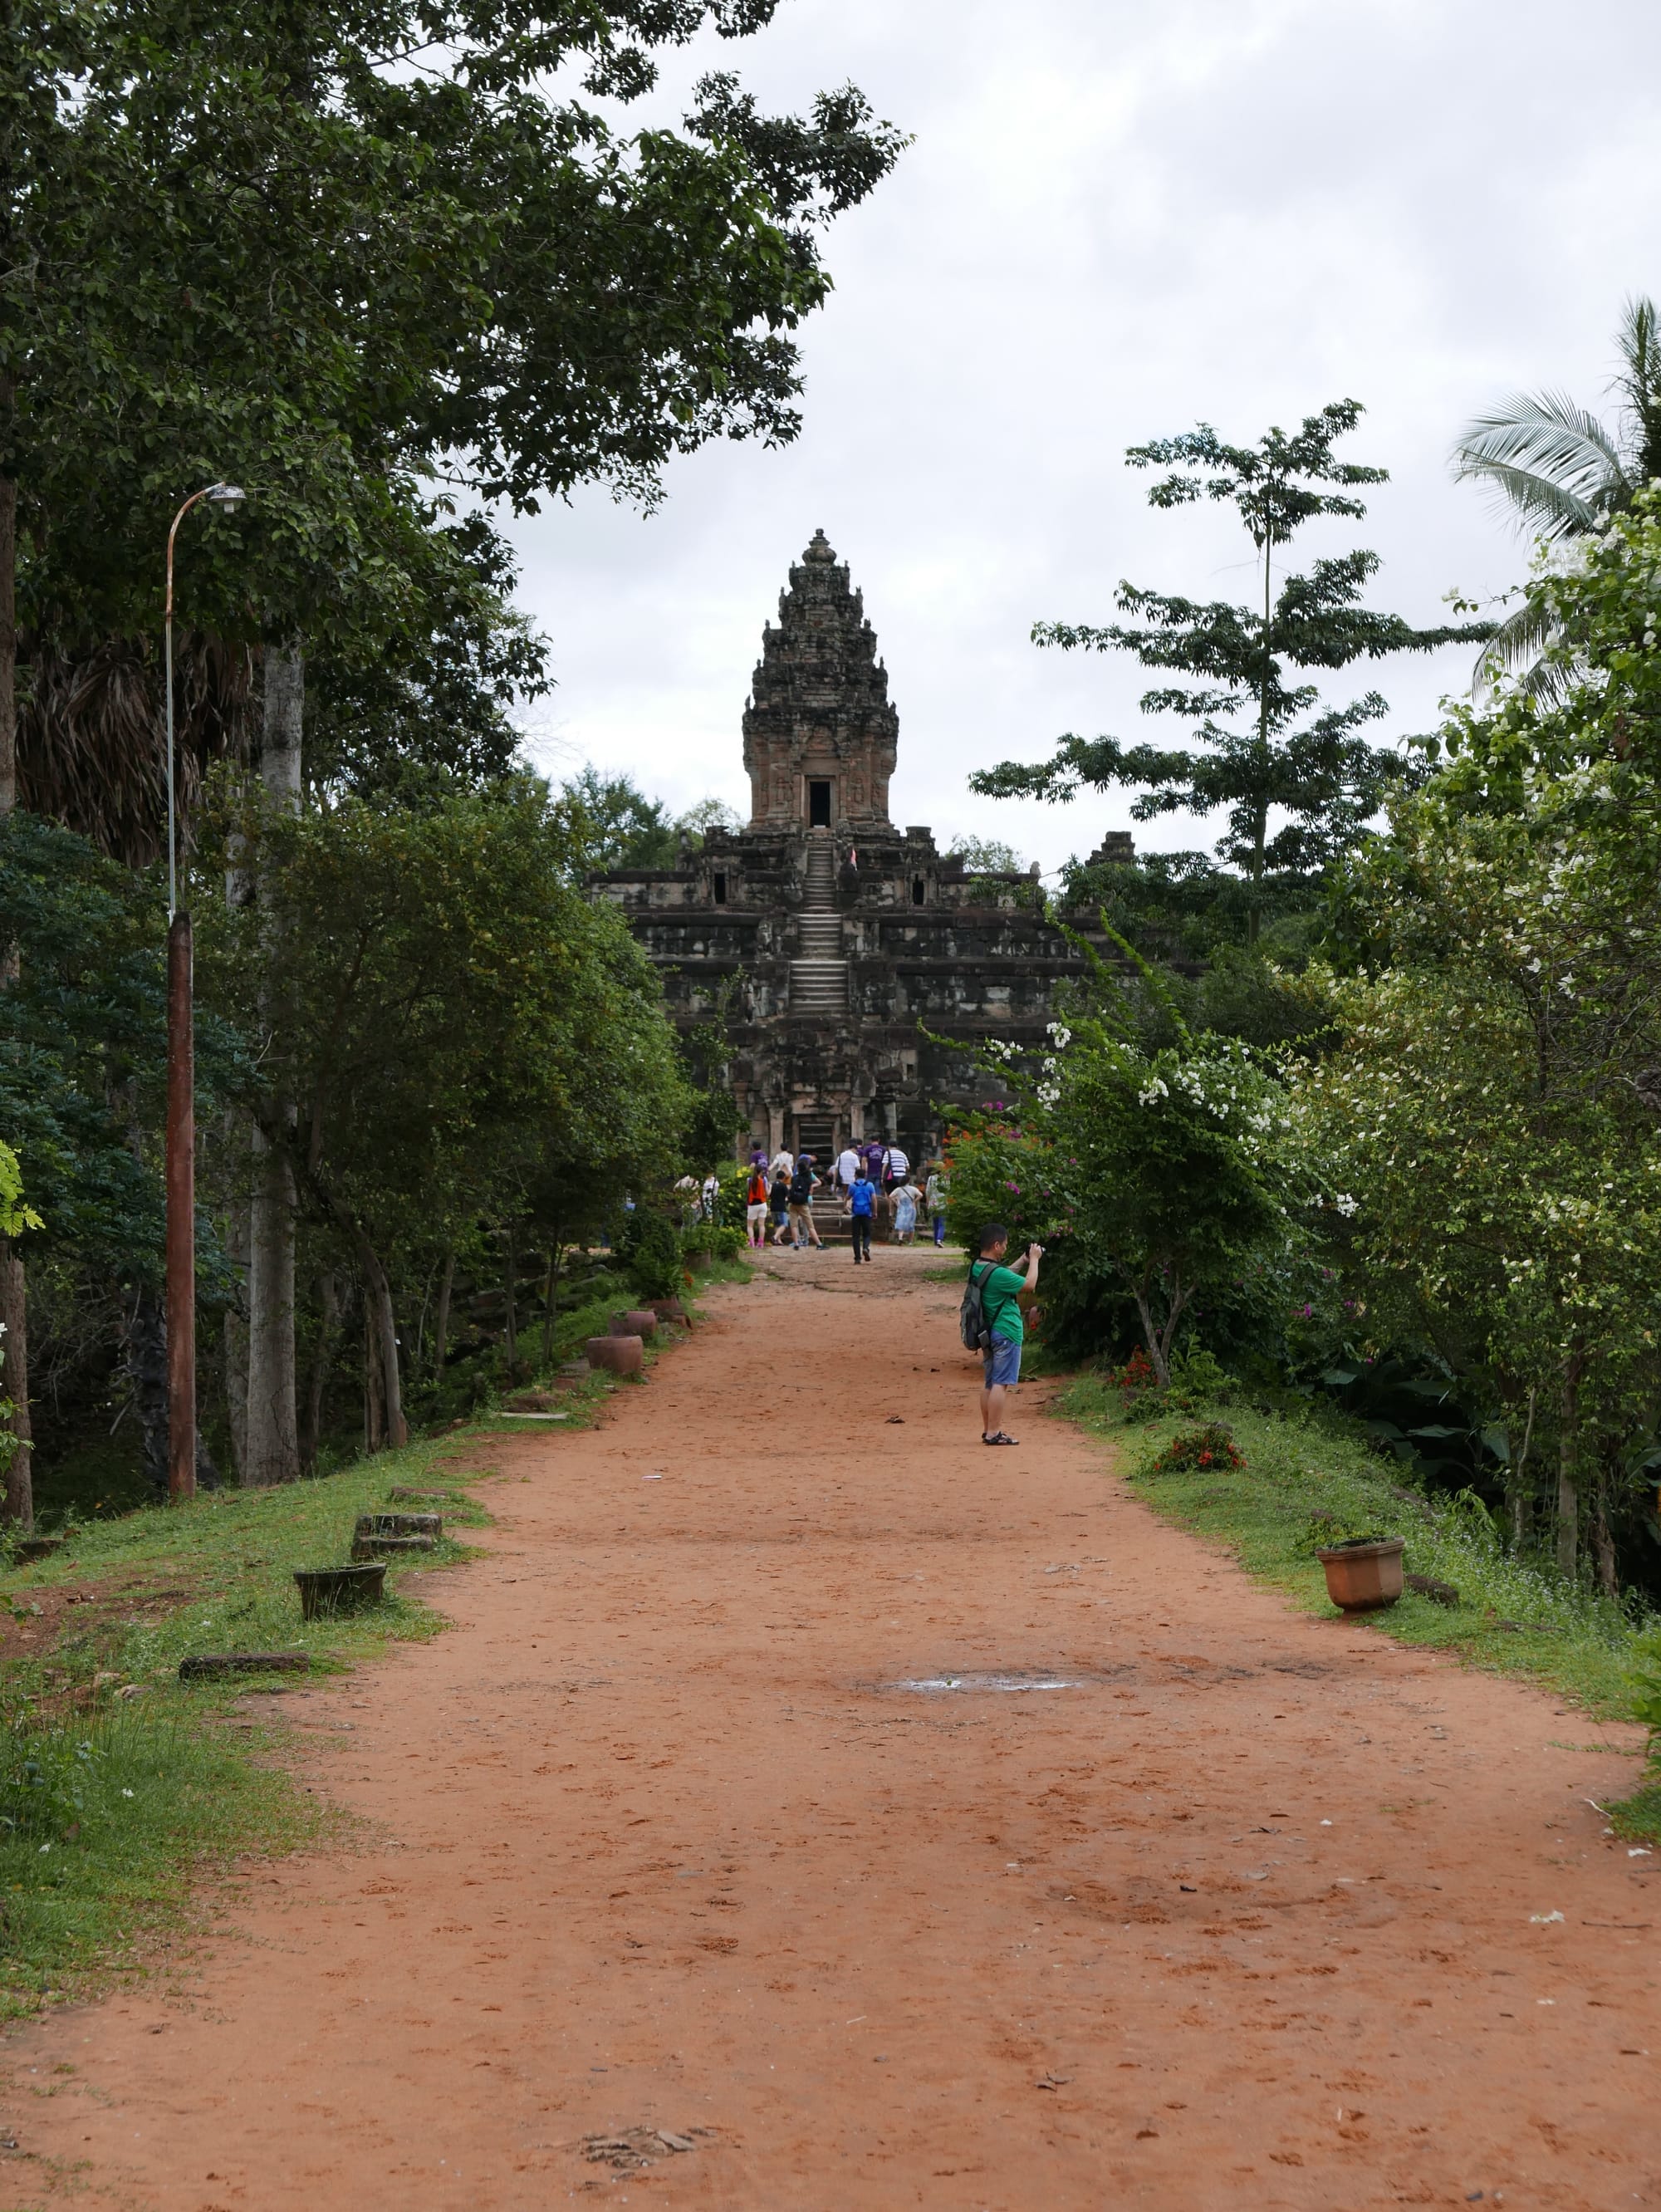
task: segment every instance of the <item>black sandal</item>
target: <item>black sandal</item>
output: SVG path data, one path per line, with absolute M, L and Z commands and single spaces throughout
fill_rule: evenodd
M 989 1446 L 1015 1446 L 1019 1441 L 1001 1430 L 991 1435 L 983 1434 L 983 1443 Z

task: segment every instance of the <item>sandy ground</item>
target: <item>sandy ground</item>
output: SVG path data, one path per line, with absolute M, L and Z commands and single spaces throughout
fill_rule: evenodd
M 3 2110 L 21 2148 L 0 2161 L 3 2212 L 59 2197 L 173 2212 L 385 2207 L 460 2212 L 595 2200 L 766 2212 L 779 2208 L 1364 2208 L 1402 2203 L 1661 2208 L 1657 1857 L 1629 1858 L 1589 1802 L 1630 1783 L 1633 1762 L 1592 1748 L 1593 1726 L 1542 1696 L 1285 1607 L 1119 1490 L 1101 1451 L 1021 1394 L 1019 1452 L 983 1450 L 950 1288 L 924 1279 L 931 1255 L 880 1250 L 875 1266 L 781 1255 L 587 1435 L 535 1433 L 491 1444 L 489 1559 L 428 1583 L 456 1631 L 282 1705 L 306 1733 L 308 1779 L 371 1824 L 364 1848 L 248 1869 L 182 1996 L 127 1995 L 30 2027 L 9 2042 Z

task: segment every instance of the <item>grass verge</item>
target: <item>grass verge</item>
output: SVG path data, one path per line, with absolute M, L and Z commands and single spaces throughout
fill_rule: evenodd
M 1404 1537 L 1406 1570 L 1456 1587 L 1460 1602 L 1451 1607 L 1411 1592 L 1389 1609 L 1365 1618 L 1367 1627 L 1399 1642 L 1446 1650 L 1482 1670 L 1537 1682 L 1598 1719 L 1629 1720 L 1632 1626 L 1618 1605 L 1505 1553 L 1492 1521 L 1476 1502 L 1434 1498 L 1403 1483 L 1398 1472 L 1312 1407 L 1306 1415 L 1270 1415 L 1229 1404 L 1202 1404 L 1143 1419 L 1141 1407 L 1127 1415 L 1118 1392 L 1097 1378 L 1078 1378 L 1052 1401 L 1052 1410 L 1120 1444 L 1130 1486 L 1167 1520 L 1226 1546 L 1253 1577 L 1277 1588 L 1303 1610 L 1331 1611 L 1315 1543 L 1361 1533 Z M 1155 1474 L 1152 1462 L 1175 1434 L 1212 1420 L 1226 1422 L 1245 1463 L 1239 1470 L 1212 1468 Z M 1661 1835 L 1661 1785 L 1627 1800 L 1616 1821 L 1624 1833 Z
M 343 1830 L 284 1766 L 283 1729 L 263 1722 L 230 1735 L 224 1724 L 246 1690 L 272 1686 L 268 1676 L 181 1685 L 179 1661 L 215 1650 L 305 1650 L 313 1676 L 343 1672 L 395 1641 L 433 1636 L 446 1624 L 419 1596 L 421 1572 L 471 1557 L 464 1534 L 489 1520 L 468 1488 L 492 1473 L 480 1450 L 511 1425 L 491 1411 L 438 1435 L 292 1486 L 204 1494 L 185 1507 L 145 1506 L 115 1519 L 70 1525 L 64 1550 L 35 1565 L 0 1569 L 0 2018 L 19 2016 L 122 1978 L 162 1971 L 200 1905 L 205 1881 L 240 1855 L 275 1856 Z M 390 1567 L 385 1603 L 361 1613 L 305 1623 L 293 1571 L 345 1560 L 357 1515 L 387 1507 L 397 1487 L 439 1493 L 446 1535 L 421 1565 Z M 597 1376 L 561 1395 L 562 1434 L 585 1426 L 614 1384 Z M 573 1312 L 555 1356 L 603 1326 L 616 1294 Z

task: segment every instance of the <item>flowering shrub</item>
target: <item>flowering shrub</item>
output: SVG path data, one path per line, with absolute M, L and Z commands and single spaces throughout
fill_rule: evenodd
M 980 1231 L 988 1222 L 1000 1222 L 1009 1228 L 1012 1254 L 1018 1255 L 1029 1240 L 1046 1242 L 1067 1224 L 1067 1206 L 1058 1187 L 1059 1165 L 1050 1146 L 1025 1128 L 1001 1102 L 970 1116 L 952 1133 L 944 1153 L 948 1170 L 948 1222 L 949 1234 L 973 1255 L 978 1252 Z
M 1244 1458 L 1234 1443 L 1231 1430 L 1223 1423 L 1210 1423 L 1196 1429 L 1179 1432 L 1153 1460 L 1151 1472 L 1157 1474 L 1202 1470 L 1234 1470 L 1244 1466 Z
M 1157 1383 L 1156 1373 L 1143 1348 L 1138 1345 L 1125 1364 L 1108 1370 L 1106 1379 L 1110 1386 L 1120 1391 L 1122 1405 L 1128 1407 L 1135 1398 Z
M 1156 1383 L 1168 1385 L 1173 1359 L 1197 1305 L 1226 1297 L 1268 1257 L 1282 1261 L 1299 1240 L 1310 1199 L 1309 1155 L 1293 1147 L 1282 1085 L 1268 1066 L 1239 1039 L 1190 1031 L 1162 981 L 1121 940 L 1120 950 L 1140 972 L 1136 994 L 1098 960 L 1093 999 L 1050 1026 L 1049 1049 L 1037 1057 L 993 1039 L 981 1045 L 982 1060 L 998 1073 L 1013 1103 L 997 1121 L 985 1113 L 976 1133 L 985 1146 L 1000 1146 L 1001 1181 L 983 1169 L 981 1219 L 1000 1218 L 998 1200 L 1048 1217 L 1049 1233 L 1068 1232 L 1060 1289 L 1073 1305 L 1082 1282 L 1094 1281 L 1102 1299 L 1133 1308 Z M 1149 1000 L 1176 1042 L 1153 1046 L 1143 1036 Z

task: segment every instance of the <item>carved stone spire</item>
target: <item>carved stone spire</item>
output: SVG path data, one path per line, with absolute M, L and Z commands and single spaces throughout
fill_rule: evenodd
M 780 597 L 779 626 L 767 625 L 743 719 L 744 762 L 752 781 L 752 829 L 810 826 L 888 827 L 888 785 L 895 763 L 899 716 L 888 701 L 887 671 L 876 659 L 875 635 L 848 575 L 821 529 L 790 573 L 789 589 Z

